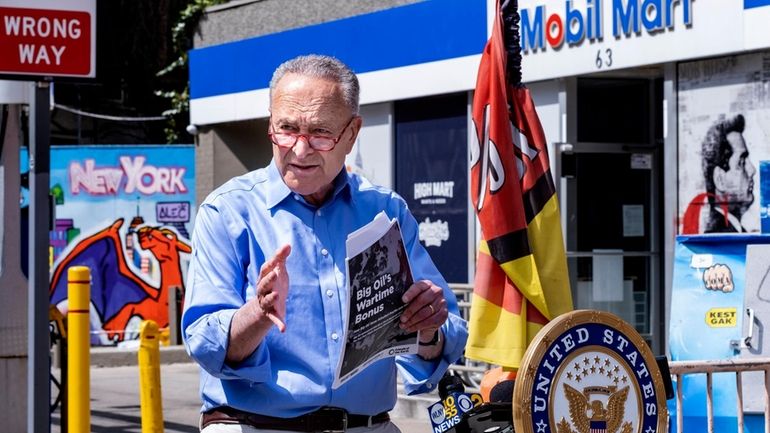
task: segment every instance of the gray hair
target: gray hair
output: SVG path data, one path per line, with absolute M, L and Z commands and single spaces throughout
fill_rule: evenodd
M 350 108 L 354 115 L 359 115 L 359 100 L 360 88 L 357 76 L 349 67 L 335 57 L 327 56 L 323 55 L 311 54 L 296 57 L 281 64 L 275 71 L 270 82 L 270 100 L 272 101 L 273 92 L 278 82 L 288 73 L 292 73 L 304 76 L 314 77 L 327 79 L 338 83 L 341 89 L 343 98 L 345 102 Z

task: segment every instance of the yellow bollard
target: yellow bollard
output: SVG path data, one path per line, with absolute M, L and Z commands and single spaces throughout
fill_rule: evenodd
M 157 323 L 151 320 L 144 320 L 140 326 L 140 344 L 138 356 L 140 375 L 141 433 L 162 433 L 164 430 L 162 408 L 162 400 L 160 376 L 159 331 Z
M 90 330 L 89 323 L 90 301 L 90 271 L 88 267 L 80 266 L 73 266 L 68 269 L 68 310 L 67 315 L 69 340 L 68 345 L 67 389 L 68 405 L 68 432 L 90 432 Z

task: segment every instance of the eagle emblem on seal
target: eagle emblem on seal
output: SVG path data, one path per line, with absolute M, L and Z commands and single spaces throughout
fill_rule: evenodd
M 625 409 L 625 404 L 629 390 L 628 385 L 617 391 L 617 386 L 593 386 L 585 387 L 582 392 L 565 383 L 564 384 L 564 394 L 569 404 L 569 416 L 578 433 L 615 433 L 619 431 L 623 433 L 631 433 L 633 429 L 631 422 L 623 422 Z M 571 427 L 568 421 L 563 416 L 557 425 L 557 433 L 577 433 Z M 603 401 L 599 399 L 591 399 L 592 394 L 597 393 L 608 395 L 606 409 Z

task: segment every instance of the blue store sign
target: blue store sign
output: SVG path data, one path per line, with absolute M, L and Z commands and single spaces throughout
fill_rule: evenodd
M 395 105 L 396 123 L 396 189 L 407 202 L 419 225 L 419 238 L 446 280 L 453 283 L 468 283 L 468 201 L 467 100 L 465 94 L 456 95 L 399 102 Z

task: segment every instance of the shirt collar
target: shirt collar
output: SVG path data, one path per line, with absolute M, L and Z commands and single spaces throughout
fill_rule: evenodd
M 735 228 L 737 232 L 747 232 L 742 225 L 740 219 L 733 214 L 729 212 L 725 212 L 723 209 L 718 206 L 714 206 L 713 208 L 716 212 L 725 217 L 726 225 L 730 225 Z
M 279 204 L 293 193 L 284 182 L 274 160 L 271 160 L 270 164 L 267 168 L 267 180 L 266 203 L 268 210 Z M 343 168 L 333 181 L 334 187 L 332 195 L 329 201 L 333 200 L 342 192 L 349 189 L 349 175 L 343 166 Z M 308 203 L 300 196 L 302 202 L 306 204 Z

